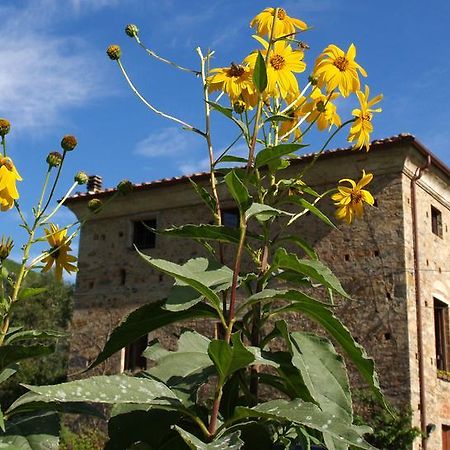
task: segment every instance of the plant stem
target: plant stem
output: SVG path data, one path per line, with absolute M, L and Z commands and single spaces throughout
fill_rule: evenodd
M 215 396 L 209 425 L 208 430 L 210 434 L 211 435 L 215 433 L 217 426 L 217 421 L 220 405 L 221 400 L 223 393 L 223 389 L 222 385 L 218 381 L 218 385 L 217 387 Z

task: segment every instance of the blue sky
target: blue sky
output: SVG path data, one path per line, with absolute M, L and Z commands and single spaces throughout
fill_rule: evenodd
M 290 0 L 271 5 L 265 1 L 133 0 L 3 0 L 0 4 L 0 117 L 10 118 L 13 127 L 8 139 L 9 151 L 25 180 L 20 185 L 22 206 L 27 209 L 35 202 L 39 183 L 43 177 L 47 152 L 58 149 L 63 134 L 76 134 L 80 145 L 70 156 L 58 195 L 62 195 L 78 170 L 103 176 L 105 186 L 112 186 L 125 177 L 137 183 L 206 169 L 206 151 L 202 139 L 154 115 L 133 96 L 115 64 L 106 57 L 105 49 L 111 42 L 122 46 L 123 62 L 137 86 L 157 106 L 201 128 L 203 123 L 200 84 L 193 76 L 179 72 L 148 57 L 122 30 L 128 22 L 139 25 L 141 39 L 153 50 L 186 66 L 198 68 L 197 46 L 216 50 L 214 66 L 226 66 L 232 61 L 239 62 L 257 46 L 248 25 L 251 18 L 266 6 L 282 6 L 291 15 L 302 19 L 315 28 L 302 37 L 311 47 L 306 59 L 311 64 L 317 54 L 330 42 L 346 49 L 352 41 L 358 48 L 357 60 L 369 73 L 368 82 L 373 94 L 384 93 L 383 112 L 374 121 L 374 139 L 404 132 L 413 133 L 446 163 L 450 165 L 450 87 L 450 3 L 442 0 L 427 3 L 407 0 L 366 2 L 351 0 Z M 15 212 L 2 213 L 1 233 L 15 236 L 17 256 L 21 234 L 16 231 L 18 222 Z M 223 148 L 236 133 L 233 129 L 216 125 L 214 143 L 217 149 Z M 70 219 L 69 211 L 62 211 L 57 218 L 61 225 Z M 351 105 L 342 105 L 340 112 L 344 120 L 351 111 Z M 346 145 L 344 135 L 331 146 Z

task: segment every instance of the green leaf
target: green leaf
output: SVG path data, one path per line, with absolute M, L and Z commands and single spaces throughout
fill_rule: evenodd
M 131 403 L 150 404 L 154 405 L 173 406 L 179 405 L 179 400 L 175 393 L 164 384 L 153 379 L 132 377 L 129 376 L 123 375 L 101 376 L 97 376 L 55 385 L 41 386 L 35 386 L 23 385 L 27 388 L 40 396 L 39 401 L 48 402 L 89 402 L 110 404 Z M 30 397 L 29 401 L 36 401 Z M 21 403 L 24 404 L 23 398 Z
M 267 72 L 266 68 L 265 61 L 260 51 L 258 53 L 255 64 L 253 75 L 253 81 L 259 93 L 263 93 L 266 89 L 268 80 L 267 79 Z
M 1 373 L 0 371 L 0 384 L 1 384 L 17 372 L 17 365 L 13 365 L 10 367 L 5 368 Z
M 368 357 L 363 347 L 356 342 L 350 332 L 326 305 L 299 292 L 292 290 L 278 297 L 294 301 L 291 305 L 279 309 L 278 313 L 293 312 L 302 313 L 321 325 L 329 334 L 340 345 L 362 376 L 372 389 L 378 399 L 387 406 L 379 384 L 378 376 L 375 370 L 374 360 Z
M 217 315 L 213 309 L 205 304 L 198 304 L 188 310 L 176 312 L 167 311 L 163 306 L 164 302 L 156 302 L 148 304 L 142 306 L 131 313 L 115 328 L 105 346 L 96 359 L 89 368 L 90 369 L 97 366 L 122 348 L 135 341 L 140 337 L 162 327 L 188 319 L 211 318 L 217 319 Z
M 217 294 L 205 284 L 206 280 L 203 278 L 208 276 L 207 271 L 204 267 L 204 261 L 209 262 L 204 258 L 196 258 L 183 265 L 179 265 L 175 263 L 166 260 L 153 258 L 143 253 L 136 249 L 136 250 L 141 257 L 154 268 L 175 278 L 179 283 L 183 283 L 190 286 L 198 292 L 214 307 L 220 316 L 222 314 L 221 307 L 221 300 Z M 199 269 L 203 267 L 203 271 Z M 228 268 L 227 268 L 230 272 L 232 271 Z
M 291 121 L 294 119 L 291 117 L 286 115 L 278 114 L 279 115 L 274 115 L 269 117 L 264 120 L 265 124 L 267 122 L 274 122 L 287 121 Z
M 257 221 L 263 222 L 268 220 L 274 217 L 282 215 L 290 215 L 290 213 L 274 208 L 268 205 L 258 203 L 254 203 L 246 210 L 245 215 L 246 220 L 250 219 L 251 217 L 256 216 Z
M 224 178 L 229 191 L 232 196 L 235 200 L 238 206 L 241 213 L 245 212 L 250 206 L 252 203 L 252 199 L 247 189 L 243 183 L 234 170 L 231 170 Z
M 255 167 L 259 167 L 263 166 L 267 164 L 271 161 L 279 158 L 293 153 L 301 148 L 306 147 L 306 145 L 302 144 L 280 144 L 280 145 L 268 147 L 263 149 L 257 153 L 255 160 Z
M 195 225 L 188 224 L 181 226 L 157 231 L 158 234 L 176 237 L 191 238 L 196 239 L 211 240 L 219 242 L 223 242 L 237 244 L 239 243 L 240 233 L 239 229 L 216 225 L 205 224 Z
M 46 412 L 38 414 L 22 416 L 8 420 L 5 434 L 0 434 L 0 449 L 11 450 L 59 450 L 59 419 L 57 414 Z
M 143 356 L 155 362 L 157 364 L 146 372 L 152 376 L 163 382 L 173 390 L 182 400 L 187 399 L 195 401 L 197 389 L 207 381 L 208 377 L 214 373 L 214 369 L 210 358 L 208 354 L 209 339 L 194 331 L 185 331 L 178 340 L 178 349 L 175 351 L 162 351 L 158 344 L 150 347 L 144 352 Z
M 281 237 L 275 242 L 279 243 L 287 241 L 295 244 L 303 250 L 308 257 L 314 260 L 318 260 L 318 257 L 313 247 L 312 247 L 305 241 L 299 237 L 295 235 L 289 235 Z
M 179 427 L 175 425 L 175 429 L 181 436 L 191 450 L 237 450 L 241 449 L 244 444 L 245 443 L 239 439 L 240 433 L 236 432 L 218 439 L 216 438 L 211 442 L 205 443 L 200 440 L 195 436 Z
M 55 348 L 54 345 L 36 345 L 22 346 L 13 344 L 15 345 L 5 345 L 0 348 L 0 370 L 1 370 L 14 363 L 26 359 L 41 356 L 48 355 L 54 352 Z
M 49 287 L 26 287 L 28 288 L 23 288 L 20 292 L 18 298 L 18 300 L 25 300 L 39 295 L 47 291 Z
M 344 291 L 340 282 L 327 266 L 317 260 L 298 259 L 296 255 L 292 253 L 287 253 L 285 249 L 281 248 L 276 250 L 274 257 L 274 266 L 282 269 L 289 270 L 308 276 L 308 277 L 333 290 L 346 298 L 350 298 L 348 294 Z
M 245 158 L 231 155 L 224 155 L 220 160 L 215 163 L 233 162 L 242 163 L 247 163 L 249 159 Z
M 311 395 L 317 403 L 322 411 L 325 411 L 344 423 L 351 425 L 353 421 L 352 403 L 347 373 L 341 356 L 337 354 L 332 345 L 328 340 L 309 333 L 294 332 L 289 335 L 293 355 L 292 362 L 300 371 Z M 335 438 L 325 434 L 324 438 L 327 449 L 347 450 L 347 446 Z
M 26 340 L 33 339 L 31 340 L 44 339 L 48 339 L 59 338 L 67 336 L 67 333 L 51 330 L 27 330 L 23 331 L 19 331 L 13 334 L 7 336 L 4 343 L 9 344 L 18 340 Z
M 203 187 L 194 182 L 190 177 L 189 180 L 194 188 L 196 192 L 204 202 L 209 208 L 213 214 L 215 213 L 216 209 L 216 201 L 212 195 Z
M 233 110 L 230 108 L 226 108 L 215 102 L 210 101 L 206 102 L 214 109 L 233 121 L 241 130 L 245 137 L 248 137 L 249 133 L 248 129 L 245 123 L 233 116 Z
M 219 375 L 219 382 L 223 384 L 226 379 L 233 373 L 238 370 L 246 367 L 252 363 L 255 359 L 254 355 L 243 345 L 238 333 L 232 334 L 232 346 L 229 344 L 222 340 L 214 340 L 210 342 L 208 349 L 208 353 L 216 368 Z
M 262 418 L 302 425 L 319 431 L 324 435 L 326 434 L 338 440 L 350 445 L 367 450 L 377 450 L 363 439 L 362 434 L 366 431 L 366 427 L 363 429 L 356 426 L 351 426 L 338 420 L 333 415 L 319 409 L 319 407 L 312 403 L 308 403 L 298 399 L 290 401 L 284 400 L 274 400 L 260 404 L 253 408 L 246 408 L 238 407 L 237 410 L 236 418 Z
M 321 220 L 332 228 L 336 228 L 335 224 L 323 213 L 314 205 L 307 201 L 306 199 L 298 197 L 292 197 L 289 201 L 296 203 L 302 207 L 309 211 Z M 296 220 L 302 213 L 299 214 L 294 216 L 288 225 Z

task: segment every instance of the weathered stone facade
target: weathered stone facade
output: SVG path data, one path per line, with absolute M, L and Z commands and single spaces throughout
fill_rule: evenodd
M 364 219 L 349 226 L 344 225 L 332 230 L 312 215 L 301 221 L 296 231 L 315 248 L 323 262 L 332 268 L 354 300 L 339 303 L 338 314 L 371 356 L 375 359 L 382 386 L 393 403 L 412 407 L 416 426 L 425 418 L 426 422 L 437 426 L 428 439 L 428 450 L 442 449 L 442 425 L 450 425 L 450 382 L 437 376 L 433 298 L 450 305 L 450 170 L 411 136 L 402 136 L 375 142 L 369 153 L 338 150 L 324 154 L 307 174 L 317 190 L 324 191 L 342 178 L 359 178 L 363 169 L 376 175 L 369 188 L 377 200 L 375 208 L 366 208 Z M 71 373 L 76 375 L 93 361 L 110 333 L 125 315 L 144 303 L 164 298 L 173 281 L 169 277 L 160 274 L 144 263 L 132 248 L 133 221 L 156 218 L 158 229 L 188 223 L 207 223 L 211 219 L 208 211 L 196 195 L 186 177 L 139 185 L 129 196 L 116 198 L 106 209 L 84 224 L 81 232 L 75 306 L 72 328 Z M 158 236 L 155 247 L 148 254 L 180 263 L 192 257 L 203 255 L 203 249 L 189 241 Z M 107 198 L 113 191 L 103 191 L 93 194 L 81 194 L 69 199 L 67 205 L 81 218 L 86 211 L 87 201 L 93 197 Z M 419 349 L 416 304 L 416 276 L 420 277 L 423 346 Z M 418 168 L 426 165 L 428 157 L 431 162 L 416 182 L 417 225 L 413 218 L 412 180 Z M 98 369 L 106 373 L 118 372 L 121 366 L 119 353 Z M 442 237 L 432 232 L 431 206 L 441 213 Z M 310 161 L 305 156 L 289 167 L 292 176 Z M 331 216 L 335 207 L 328 199 L 320 207 Z M 300 317 L 290 317 L 291 326 L 304 327 L 304 321 Z M 198 323 L 182 325 L 206 329 L 212 334 L 211 324 Z M 350 379 L 354 386 L 362 387 L 363 383 L 353 371 Z M 414 226 L 417 226 L 417 265 L 414 258 Z M 197 182 L 207 184 L 207 174 L 193 176 Z M 157 334 L 163 341 L 170 342 L 172 338 L 167 332 Z M 421 352 L 423 364 L 421 378 L 419 363 Z M 420 405 L 420 388 L 426 404 Z M 415 449 L 423 448 L 418 440 Z

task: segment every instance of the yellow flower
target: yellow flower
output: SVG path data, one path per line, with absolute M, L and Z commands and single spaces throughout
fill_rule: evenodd
M 310 99 L 312 100 L 305 104 L 302 111 L 304 115 L 310 113 L 306 119 L 309 123 L 316 121 L 318 128 L 322 131 L 333 126 L 339 127 L 341 124 L 341 119 L 337 112 L 336 107 L 331 101 L 340 95 L 337 93 L 333 93 L 330 95 L 325 95 L 317 88 L 311 92 Z
M 348 140 L 350 142 L 356 141 L 355 148 L 360 149 L 365 146 L 367 151 L 369 150 L 370 142 L 370 135 L 374 129 L 371 121 L 373 116 L 373 112 L 382 112 L 381 108 L 374 109 L 370 108 L 382 100 L 383 96 L 382 93 L 371 100 L 369 100 L 370 89 L 366 84 L 364 93 L 359 90 L 356 94 L 360 103 L 360 109 L 354 109 L 351 114 L 356 118 L 350 129 Z
M 253 84 L 252 76 L 253 72 L 250 67 L 243 65 L 239 65 L 232 63 L 230 67 L 216 68 L 211 70 L 212 75 L 207 78 L 208 88 L 210 92 L 218 90 L 222 90 L 224 92 L 230 97 L 231 103 L 242 100 L 246 103 L 247 107 L 252 107 L 256 104 L 258 96 L 255 88 Z
M 353 221 L 354 217 L 361 218 L 363 214 L 363 203 L 365 202 L 372 206 L 374 203 L 374 199 L 372 195 L 368 190 L 361 189 L 373 180 L 373 175 L 369 173 L 367 175 L 363 169 L 362 178 L 356 183 L 351 179 L 341 179 L 339 183 L 347 182 L 350 183 L 351 187 L 340 185 L 338 187 L 338 192 L 332 195 L 332 200 L 336 201 L 335 206 L 338 208 L 335 215 L 337 219 L 344 220 L 349 224 Z
M 58 280 L 62 280 L 62 274 L 64 268 L 68 273 L 78 271 L 77 267 L 71 263 L 77 261 L 77 258 L 69 254 L 71 241 L 67 239 L 66 235 L 67 233 L 67 229 L 60 230 L 56 225 L 50 223 L 50 228 L 44 230 L 46 235 L 47 240 L 51 247 L 43 261 L 47 265 L 41 270 L 44 272 L 48 272 L 55 263 L 55 275 Z
M 356 51 L 356 47 L 352 43 L 346 53 L 335 45 L 330 44 L 317 59 L 315 64 L 314 75 L 317 79 L 318 86 L 322 88 L 326 88 L 326 92 L 331 93 L 334 89 L 338 88 L 342 95 L 346 97 L 352 92 L 357 92 L 360 88 L 360 84 L 358 70 L 365 78 L 367 75 L 366 71 L 355 61 Z
M 293 72 L 300 73 L 305 70 L 306 65 L 303 61 L 304 54 L 302 50 L 292 50 L 291 46 L 284 41 L 276 41 L 271 49 L 267 63 L 267 76 L 268 82 L 266 92 L 269 96 L 286 98 L 289 95 L 293 96 L 298 95 L 298 82 Z M 245 58 L 244 62 L 251 67 L 255 66 L 256 60 L 258 53 L 254 52 Z M 265 50 L 261 50 L 261 54 L 265 57 L 267 53 L 268 46 L 268 42 L 256 36 L 254 37 L 264 46 Z
M 10 209 L 14 206 L 14 200 L 19 199 L 19 194 L 16 185 L 16 181 L 21 181 L 22 179 L 15 167 L 12 160 L 8 157 L 0 157 L 0 206 L 2 211 Z
M 273 38 L 292 34 L 296 32 L 296 29 L 305 30 L 307 29 L 307 24 L 301 20 L 288 16 L 286 12 L 283 8 L 278 8 L 277 17 L 273 34 Z M 251 20 L 250 26 L 256 28 L 258 35 L 266 35 L 270 38 L 276 8 L 266 8 Z

